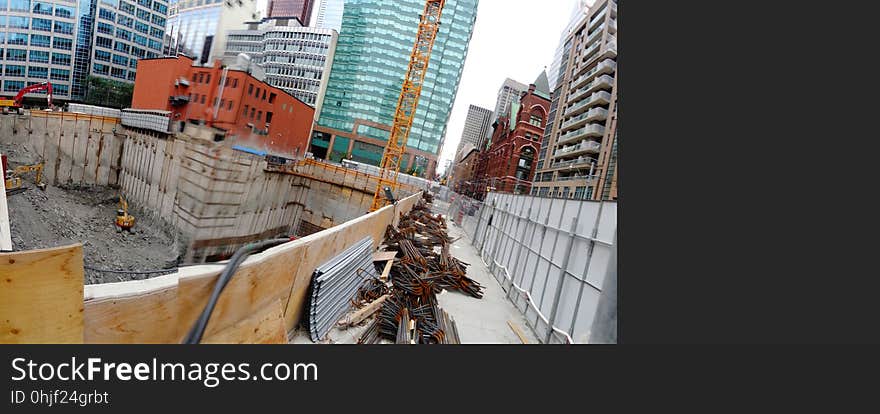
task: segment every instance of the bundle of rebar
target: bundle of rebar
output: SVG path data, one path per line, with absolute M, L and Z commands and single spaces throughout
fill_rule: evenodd
M 483 286 L 466 276 L 466 264 L 451 255 L 449 246 L 453 242 L 447 234 L 445 221 L 441 215 L 432 215 L 426 204 L 428 197 L 424 197 L 407 214 L 401 216 L 397 227 L 389 225 L 386 231 L 386 244 L 391 248 L 396 248 L 401 254 L 393 263 L 389 274 L 392 286 L 391 295 L 383 304 L 376 317 L 359 339 L 358 343 L 371 344 L 379 343 L 383 339 L 397 343 L 440 344 L 455 344 L 460 342 L 455 322 L 438 304 L 436 295 L 444 290 L 457 291 L 478 298 L 483 296 Z
M 354 306 L 359 309 L 368 304 L 376 300 L 390 292 L 390 288 L 383 282 L 375 278 L 368 278 L 359 289 L 355 297 L 352 301 Z
M 372 260 L 372 237 L 366 237 L 316 269 L 313 275 L 306 301 L 307 316 L 303 318 L 303 322 L 310 335 L 312 341 L 318 342 L 323 339 L 334 325 L 349 308 L 360 287 L 364 285 L 366 280 L 379 278 Z

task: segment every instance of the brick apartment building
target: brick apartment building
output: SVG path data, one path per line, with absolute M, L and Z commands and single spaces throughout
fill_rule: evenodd
M 217 129 L 224 134 L 227 141 L 262 150 L 274 155 L 290 157 L 300 156 L 306 152 L 312 121 L 314 117 L 314 109 L 281 89 L 273 87 L 253 77 L 245 71 L 221 66 L 218 60 L 213 67 L 193 66 L 193 59 L 183 55 L 176 57 L 144 59 L 139 62 L 131 108 L 136 109 L 163 110 L 170 111 L 175 125 L 179 126 L 186 122 L 201 124 Z
M 474 179 L 479 183 L 477 190 L 477 197 L 482 198 L 487 190 L 491 191 L 527 194 L 531 188 L 531 181 L 535 171 L 537 156 L 547 122 L 550 102 L 549 84 L 546 73 L 542 73 L 538 78 L 518 100 L 510 104 L 508 113 L 500 114 L 493 126 L 493 130 L 490 147 L 481 155 Z

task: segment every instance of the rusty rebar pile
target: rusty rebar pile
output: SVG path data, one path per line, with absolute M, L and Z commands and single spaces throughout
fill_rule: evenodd
M 427 204 L 429 198 L 424 196 L 407 215 L 401 215 L 398 227 L 390 226 L 386 229 L 386 244 L 399 252 L 390 270 L 391 296 L 384 302 L 375 319 L 361 336 L 358 343 L 378 343 L 382 338 L 398 343 L 441 344 L 460 343 L 454 320 L 438 306 L 436 296 L 444 290 L 457 291 L 478 298 L 482 298 L 484 286 L 466 276 L 466 264 L 451 255 L 449 246 L 453 242 L 447 234 L 445 221 L 441 215 L 432 215 Z

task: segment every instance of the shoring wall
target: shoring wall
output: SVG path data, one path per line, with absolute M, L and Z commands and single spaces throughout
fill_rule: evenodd
M 204 265 L 181 268 L 176 273 L 145 280 L 82 286 L 82 253 L 80 244 L 44 250 L 0 254 L 0 274 L 41 274 L 39 287 L 22 280 L 4 288 L 4 297 L 25 297 L 29 299 L 0 304 L 0 320 L 10 319 L 10 329 L 25 333 L 19 336 L 0 336 L 0 343 L 54 343 L 67 342 L 102 343 L 179 343 L 201 312 L 223 267 L 219 265 Z M 340 225 L 259 253 L 245 261 L 224 290 L 208 324 L 203 342 L 244 343 L 286 342 L 286 337 L 296 329 L 303 312 L 304 301 L 314 269 L 367 235 L 373 238 L 375 248 L 382 242 L 387 225 L 397 223 L 400 215 L 409 211 L 422 194 L 415 194 L 399 202 Z M 65 312 L 45 312 L 57 304 L 65 304 Z M 74 315 L 77 323 L 70 323 Z

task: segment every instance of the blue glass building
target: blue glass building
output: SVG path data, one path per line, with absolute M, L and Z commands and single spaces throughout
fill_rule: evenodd
M 0 0 L 0 57 L 3 68 L 1 79 L 3 95 L 12 95 L 25 85 L 50 81 L 55 95 L 59 100 L 76 100 L 85 97 L 85 81 L 92 75 L 127 82 L 133 82 L 138 58 L 158 57 L 162 51 L 168 6 L 165 0 L 23 0 Z
M 424 7 L 424 0 L 346 0 L 344 7 L 341 31 L 322 109 L 313 133 L 310 150 L 318 157 L 337 161 L 346 158 L 375 165 L 380 163 L 385 144 L 388 140 L 395 110 Z M 402 161 L 401 172 L 417 171 L 421 175 L 432 176 L 435 170 L 439 152 L 442 147 L 452 106 L 454 102 L 476 18 L 478 0 L 447 0 L 443 11 L 440 29 L 434 45 L 412 130 L 407 142 L 407 154 Z

